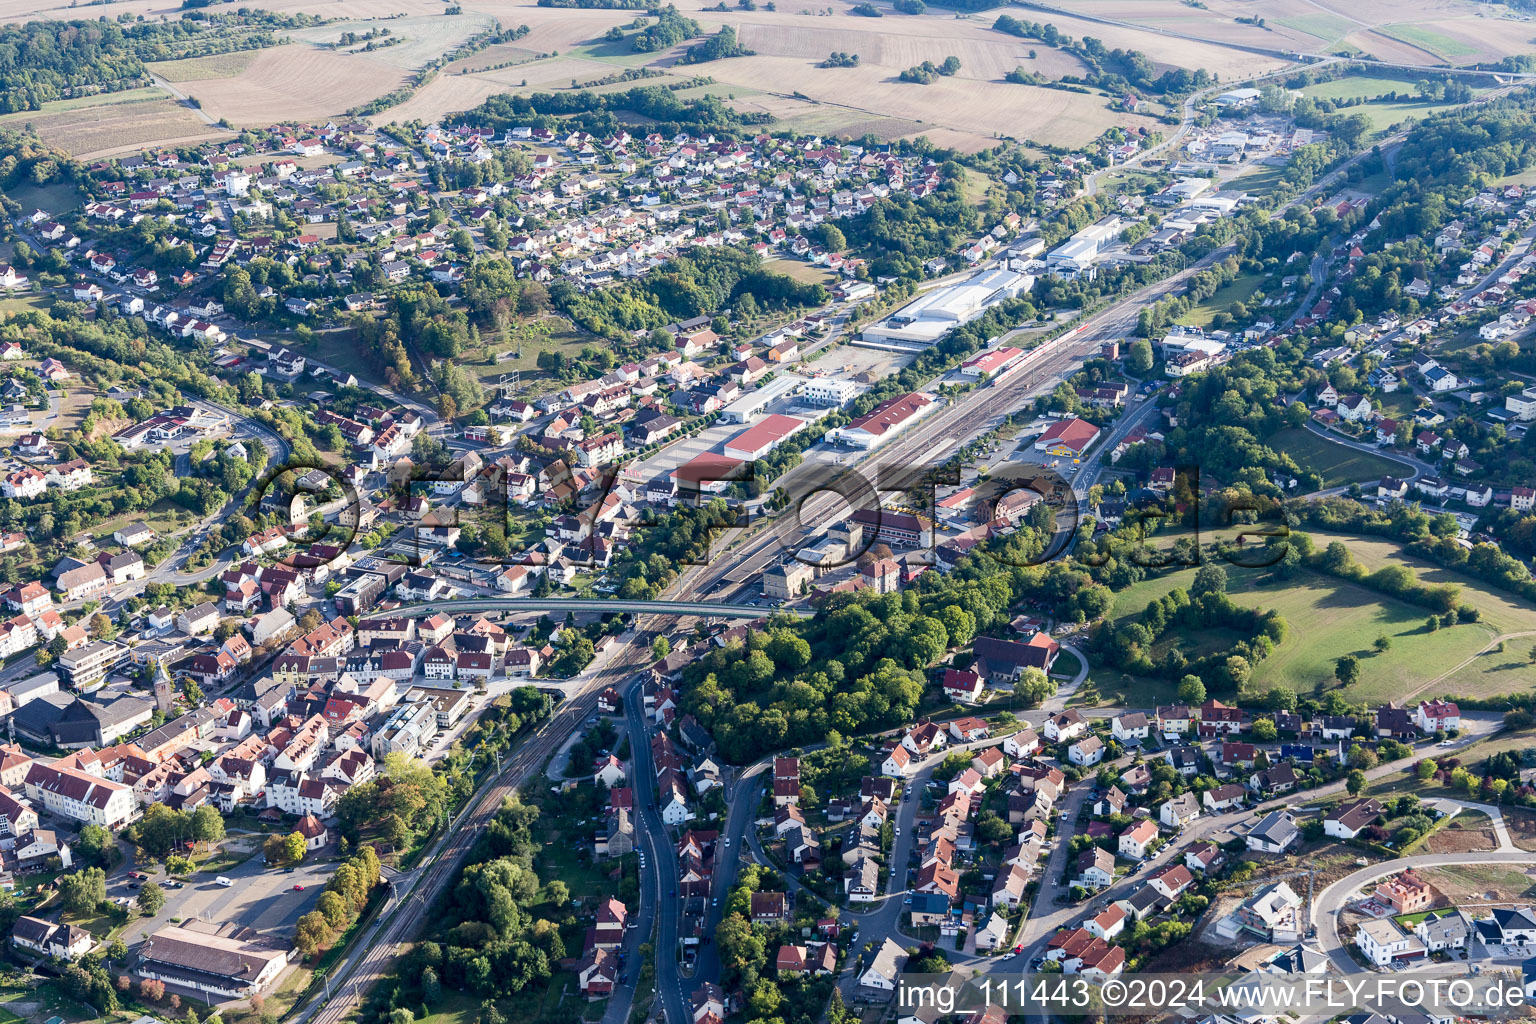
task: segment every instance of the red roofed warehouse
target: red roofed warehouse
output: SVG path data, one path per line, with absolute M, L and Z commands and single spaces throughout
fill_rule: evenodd
M 1075 417 L 1053 423 L 1035 442 L 1034 447 L 1036 451 L 1050 451 L 1060 454 L 1080 455 L 1089 448 L 1099 435 L 1099 428 L 1088 422 Z
M 910 393 L 886 401 L 866 415 L 855 420 L 847 426 L 828 432 L 837 440 L 856 448 L 871 449 L 885 442 L 935 408 L 935 402 L 924 394 Z
M 773 413 L 724 444 L 724 452 L 726 456 L 747 461 L 751 461 L 764 457 L 781 442 L 805 426 L 804 420 Z

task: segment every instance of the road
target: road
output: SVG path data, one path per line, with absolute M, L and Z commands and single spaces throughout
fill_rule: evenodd
M 393 970 L 397 946 L 418 936 L 436 899 L 455 874 L 459 864 L 506 798 L 538 773 L 544 761 L 595 711 L 598 694 L 606 687 L 620 685 L 623 679 L 650 660 L 649 642 L 638 629 L 621 642 L 610 645 L 590 667 L 585 680 L 541 727 L 512 754 L 495 777 L 484 783 L 468 805 L 424 854 L 418 866 L 392 880 L 390 898 L 357 938 L 348 954 L 330 975 L 330 1000 L 320 993 L 290 1016 L 296 1024 L 340 1024 L 356 1010 L 367 990 Z
M 640 877 L 641 918 L 637 934 L 650 937 L 653 917 L 657 923 L 654 942 L 655 989 L 669 1020 L 681 1021 L 689 1019 L 679 964 L 679 930 L 681 907 L 674 890 L 678 876 L 677 849 L 660 817 L 655 788 L 656 771 L 652 762 L 649 739 L 652 734 L 643 709 L 642 688 L 638 680 L 625 691 L 625 708 L 634 770 L 631 782 L 635 795 L 637 848 L 644 852 L 645 864 Z M 630 966 L 625 976 L 634 979 L 610 1000 L 603 1024 L 623 1024 L 628 1018 L 639 974 L 638 966 Z

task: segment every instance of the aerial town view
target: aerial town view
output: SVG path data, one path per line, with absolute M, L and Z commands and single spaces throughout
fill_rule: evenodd
M 1484 1024 L 1536 1012 L 1536 0 L 564 0 L 0 0 L 0 1024 L 1175 1024 Z

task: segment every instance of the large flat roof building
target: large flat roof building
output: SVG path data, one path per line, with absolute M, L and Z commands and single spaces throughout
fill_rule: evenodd
M 272 984 L 288 963 L 289 951 L 229 937 L 173 926 L 157 931 L 140 945 L 138 974 L 163 981 L 168 985 L 198 992 L 200 998 L 211 1003 L 257 994 Z
M 955 328 L 976 318 L 990 306 L 1028 291 L 1033 287 L 1034 278 L 1027 274 L 999 267 L 975 275 L 959 283 L 934 289 L 921 295 L 885 319 L 864 329 L 861 336 L 865 341 L 930 346 Z

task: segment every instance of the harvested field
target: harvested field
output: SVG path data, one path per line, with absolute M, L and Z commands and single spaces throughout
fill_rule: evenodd
M 644 12 L 629 10 L 611 10 L 563 8 L 539 8 L 529 0 L 512 5 L 471 0 L 463 5 L 467 11 L 481 11 L 496 17 L 504 28 L 528 24 L 531 33 L 516 41 L 515 46 L 535 52 L 564 54 L 582 44 L 597 42 L 610 27 L 629 23 Z M 654 57 L 658 55 L 649 54 L 637 56 Z
M 525 61 L 537 57 L 539 52 L 512 42 L 507 44 L 496 44 L 485 49 L 447 64 L 443 69 L 445 74 L 465 74 L 492 68 L 512 61 Z
M 152 74 L 165 81 L 174 83 L 237 76 L 247 69 L 260 51 L 254 50 L 245 50 L 230 53 L 168 61 L 148 63 L 146 67 Z
M 1417 870 L 1417 874 L 1454 905 L 1486 901 L 1509 900 L 1529 894 L 1533 889 L 1531 876 L 1516 865 L 1496 864 L 1480 865 L 1451 865 Z
M 125 152 L 152 145 L 189 142 L 228 137 L 228 133 L 208 124 L 195 112 L 166 97 L 158 90 L 146 89 L 99 98 L 103 102 L 83 103 L 67 101 L 56 109 L 18 113 L 0 118 L 0 124 L 30 124 L 44 141 L 80 158 L 91 158 Z
M 795 83 L 794 90 L 808 99 L 843 108 L 866 117 L 894 117 L 918 123 L 922 132 L 933 126 L 991 137 L 999 135 L 1065 145 L 1078 145 L 1090 141 L 1112 124 L 1151 125 L 1150 119 L 1109 113 L 1101 96 L 1011 84 L 942 78 L 927 87 L 898 81 L 893 70 L 870 65 L 844 69 L 814 69 L 805 60 L 761 55 L 718 62 L 711 70 L 717 81 L 783 94 L 787 83 Z
M 490 96 L 505 93 L 525 93 L 568 88 L 572 80 L 583 82 L 602 78 L 616 71 L 612 65 L 582 58 L 562 56 L 474 74 L 440 74 L 405 102 L 373 116 L 376 124 L 415 119 L 426 121 L 439 119 L 449 113 L 471 109 Z M 659 82 L 663 79 L 649 79 L 643 82 L 628 83 L 621 87 Z
M 362 35 L 373 29 L 387 28 L 391 34 L 379 43 L 394 38 L 401 41 L 360 56 L 406 70 L 414 70 L 458 46 L 475 34 L 494 27 L 495 19 L 485 14 L 439 15 L 411 17 L 381 21 L 341 21 L 314 28 L 286 33 L 296 40 L 328 45 L 339 40 L 343 33 L 350 32 Z M 329 52 L 347 55 L 365 44 L 357 44 L 353 47 Z
M 262 50 L 245 72 L 233 78 L 220 78 L 183 82 L 181 89 L 201 102 L 203 110 L 216 118 L 225 118 L 238 126 L 265 126 L 281 120 L 319 119 L 340 113 L 395 89 L 405 77 L 403 70 L 364 56 L 330 53 L 301 43 Z
M 743 25 L 738 28 L 742 43 L 763 55 L 801 58 L 818 64 L 833 50 L 859 54 L 861 64 L 876 64 L 897 72 L 927 60 L 940 63 L 952 54 L 962 61 L 958 78 L 994 80 L 1021 66 L 1052 78 L 1084 74 L 1083 64 L 1070 54 L 996 32 L 974 21 L 887 17 L 882 19 L 799 19 L 799 24 L 787 26 Z M 839 22 L 830 32 L 821 22 Z M 1027 54 L 1033 47 L 1038 55 L 1032 61 Z
M 1241 0 L 1208 0 L 1195 8 L 1180 0 L 1088 0 L 1078 5 L 1086 14 L 1130 22 L 1211 42 L 1310 52 L 1330 52 L 1342 49 L 1361 50 L 1383 58 L 1418 63 L 1447 60 L 1458 64 L 1530 51 L 1531 32 L 1527 24 L 1497 17 L 1490 8 L 1462 0 L 1432 0 L 1407 6 L 1392 0 L 1364 0 L 1360 3 L 1331 0 L 1267 0 L 1261 13 L 1265 20 L 1263 27 L 1242 24 L 1235 19 L 1254 15 L 1252 4 Z
M 1531 52 L 1536 38 L 1536 24 L 1490 17 L 1464 17 L 1451 20 L 1421 21 L 1411 25 L 1391 25 L 1380 31 L 1436 53 L 1455 64 L 1498 61 L 1504 57 Z

